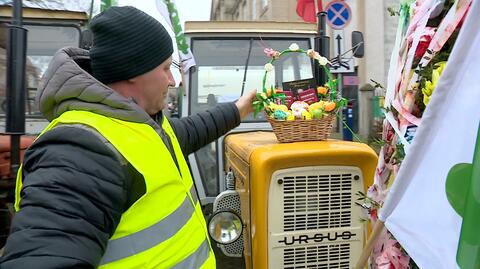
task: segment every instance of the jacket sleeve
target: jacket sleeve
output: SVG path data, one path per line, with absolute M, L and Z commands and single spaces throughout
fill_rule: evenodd
M 199 149 L 217 139 L 239 125 L 241 120 L 238 109 L 234 103 L 227 103 L 218 105 L 214 108 L 191 116 L 179 119 L 170 119 L 171 123 L 181 147 L 184 155 L 187 156 L 191 153 Z
M 115 230 L 128 199 L 125 190 L 125 165 L 122 165 L 115 153 L 90 131 L 72 127 L 60 126 L 46 133 L 36 141 L 26 153 L 23 165 L 23 184 L 21 195 L 20 211 L 14 216 L 11 228 L 11 233 L 7 240 L 0 268 L 8 269 L 33 268 L 41 269 L 68 268 L 96 268 L 106 248 L 108 240 Z

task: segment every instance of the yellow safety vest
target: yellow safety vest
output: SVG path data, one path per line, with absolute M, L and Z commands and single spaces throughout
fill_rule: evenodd
M 110 142 L 134 168 L 144 176 L 147 192 L 122 214 L 119 224 L 109 241 L 99 267 L 103 269 L 154 268 L 216 268 L 214 254 L 210 246 L 207 229 L 204 217 L 196 195 L 190 172 L 174 132 L 166 118 L 163 122 L 163 128 L 171 140 L 177 161 L 180 169 L 177 168 L 169 151 L 155 130 L 149 125 L 124 121 L 85 111 L 67 111 L 50 123 L 44 132 L 59 124 L 84 124 L 95 129 Z M 22 181 L 21 168 L 17 179 L 15 208 L 19 210 Z

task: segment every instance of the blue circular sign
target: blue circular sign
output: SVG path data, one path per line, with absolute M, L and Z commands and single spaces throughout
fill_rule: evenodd
M 331 28 L 336 29 L 342 29 L 349 24 L 350 21 L 352 16 L 352 12 L 348 4 L 341 0 L 337 0 L 329 3 L 326 8 L 327 18 L 327 22 Z

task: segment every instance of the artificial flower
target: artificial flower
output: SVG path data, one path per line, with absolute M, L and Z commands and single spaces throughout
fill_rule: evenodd
M 312 49 L 308 49 L 306 53 L 309 57 L 315 59 L 315 55 L 319 53 L 317 52 Z
M 300 49 L 297 43 L 293 43 L 289 46 L 289 50 L 294 51 L 298 51 Z
M 436 32 L 436 28 L 430 27 L 425 27 L 424 34 L 423 32 L 421 36 L 415 52 L 415 58 L 419 58 L 423 57 L 423 56 L 427 50 L 430 44 L 432 39 Z M 414 36 L 415 33 L 413 33 L 408 37 L 408 42 L 409 40 L 410 44 L 413 42 Z
M 329 63 L 328 59 L 322 56 L 316 51 L 312 49 L 308 49 L 306 53 L 309 57 L 318 61 L 320 65 L 327 65 L 325 64 Z
M 445 67 L 447 62 L 445 61 L 441 62 L 439 62 L 435 64 L 435 66 L 439 66 L 433 70 L 432 75 L 432 82 L 434 87 L 436 87 L 436 83 L 437 84 L 440 77 Z
M 371 219 L 375 221 L 378 219 L 378 209 L 373 208 L 369 210 L 369 214 L 370 218 Z
M 270 88 L 268 88 L 266 92 L 267 96 L 267 97 L 271 97 L 273 93 L 274 90 Z
M 427 80 L 423 89 L 422 87 L 423 98 L 423 102 L 426 106 L 428 104 L 432 93 L 433 93 L 434 87 L 432 82 L 428 80 Z
M 322 87 L 320 86 L 318 87 L 317 88 L 317 94 L 322 95 L 323 95 L 327 94 L 328 90 L 326 87 Z
M 400 248 L 399 244 L 396 240 L 392 239 L 388 239 L 385 243 L 382 252 L 380 256 L 376 258 L 375 262 L 377 263 L 377 269 L 409 269 L 409 264 L 410 258 L 404 254 Z
M 368 189 L 367 196 L 379 204 L 383 204 L 383 202 L 384 202 L 389 190 L 376 185 L 377 184 L 374 184 Z
M 271 48 L 265 48 L 264 51 L 267 55 L 267 56 L 275 59 L 279 58 L 280 54 L 281 53 Z
M 336 103 L 334 102 L 329 101 L 331 102 L 325 102 L 324 104 L 324 108 L 326 112 L 330 112 L 334 110 L 336 106 Z
M 423 98 L 423 102 L 426 106 L 429 103 L 431 95 L 433 94 L 433 92 L 437 85 L 439 79 L 446 65 L 446 64 L 445 60 L 444 62 L 440 62 L 435 65 L 439 66 L 433 70 L 432 73 L 432 77 L 431 81 L 427 80 L 425 83 L 425 87 L 423 89 L 422 87 Z
M 328 63 L 329 63 L 328 59 L 325 57 L 319 55 L 317 58 L 315 58 L 319 63 L 320 65 L 324 66 Z
M 270 72 L 274 70 L 274 66 L 270 63 L 266 63 L 264 67 L 267 72 Z
M 267 96 L 264 92 L 260 93 L 257 93 L 257 98 L 261 100 L 267 100 L 268 97 Z

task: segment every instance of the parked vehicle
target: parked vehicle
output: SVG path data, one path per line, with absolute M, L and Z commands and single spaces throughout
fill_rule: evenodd
M 33 142 L 34 138 L 48 123 L 41 115 L 34 102 L 36 89 L 41 78 L 55 52 L 62 47 L 71 46 L 80 46 L 81 40 L 81 34 L 88 20 L 87 13 L 61 10 L 50 10 L 35 8 L 23 7 L 22 22 L 23 26 L 27 31 L 27 54 L 25 73 L 25 115 L 26 127 L 24 132 L 28 135 L 22 137 L 17 146 L 21 157 L 26 148 Z M 7 59 L 8 25 L 12 23 L 12 5 L 0 5 L 0 134 L 0 182 L 0 247 L 3 246 L 9 231 L 9 224 L 13 208 L 15 181 L 16 174 L 10 168 L 11 157 L 11 134 L 6 135 L 5 130 L 7 119 L 7 102 L 6 98 L 7 78 L 7 60 L 12 61 L 14 59 Z M 11 76 L 15 77 L 20 70 L 14 70 Z

